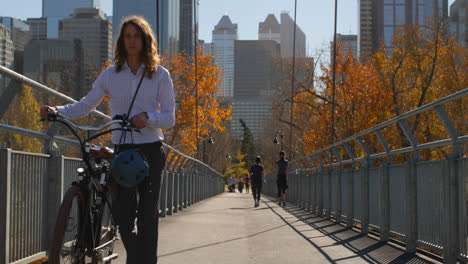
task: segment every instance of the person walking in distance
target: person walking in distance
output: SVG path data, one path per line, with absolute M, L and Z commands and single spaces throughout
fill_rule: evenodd
M 281 201 L 283 206 L 286 206 L 286 190 L 288 187 L 287 182 L 288 166 L 288 162 L 285 158 L 285 153 L 284 151 L 280 151 L 279 156 L 280 154 L 280 159 L 276 161 L 277 169 L 277 179 L 276 179 L 278 191 L 278 203 L 281 207 Z
M 249 172 L 251 177 L 252 190 L 254 201 L 254 206 L 257 207 L 259 206 L 260 196 L 262 188 L 262 184 L 265 182 L 264 175 L 264 168 L 262 164 L 261 166 L 261 157 L 257 156 L 255 160 L 255 164 L 252 165 Z
M 244 192 L 243 191 L 244 183 L 242 178 L 240 178 L 238 185 L 239 194 L 240 193 Z
M 250 183 L 249 174 L 247 174 L 245 178 L 245 183 L 246 193 L 249 193 L 249 189 Z
M 115 177 L 113 184 L 117 190 L 116 195 L 112 197 L 112 213 L 119 228 L 120 235 L 127 254 L 126 264 L 157 264 L 158 224 L 159 215 L 158 204 L 161 182 L 161 172 L 164 168 L 165 156 L 162 146 L 163 134 L 161 129 L 173 127 L 175 120 L 175 102 L 173 84 L 168 70 L 161 66 L 155 36 L 148 22 L 142 16 L 130 16 L 123 20 L 114 50 L 114 65 L 103 71 L 95 81 L 89 93 L 77 103 L 57 107 L 45 106 L 41 107 L 41 117 L 45 118 L 49 111 L 57 111 L 73 119 L 88 115 L 94 109 L 98 106 L 104 96 L 109 95 L 111 112 L 113 116 L 128 117 L 134 128 L 140 129 L 141 133 L 135 133 L 125 136 L 125 132 L 117 130 L 112 132 L 112 141 L 116 149 L 116 153 L 121 153 L 131 149 L 139 149 L 146 158 L 149 168 L 149 172 L 142 181 L 131 186 L 116 181 L 120 178 Z M 137 221 L 137 231 L 133 232 L 135 227 Z

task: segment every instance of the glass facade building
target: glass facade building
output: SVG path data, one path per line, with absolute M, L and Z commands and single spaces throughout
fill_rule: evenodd
M 449 19 L 450 33 L 453 34 L 460 44 L 468 48 L 468 36 L 467 32 L 468 28 L 468 0 L 456 0 L 450 7 L 450 15 Z
M 275 40 L 236 40 L 234 52 L 235 67 L 234 90 L 234 96 L 232 108 L 232 120 L 229 125 L 233 138 L 242 139 L 243 129 L 238 119 L 243 119 L 251 131 L 254 137 L 257 142 L 263 135 L 264 121 L 272 119 L 271 105 L 275 90 L 275 85 L 277 81 L 278 72 L 274 65 L 274 61 L 280 58 L 280 46 Z
M 100 0 L 72 0 L 74 1 L 66 0 L 43 0 L 42 4 L 42 17 L 47 18 L 47 38 L 58 38 L 58 30 L 59 20 L 73 16 L 75 9 L 80 8 L 100 8 Z
M 238 38 L 238 28 L 237 24 L 233 24 L 230 19 L 227 15 L 224 15 L 215 27 L 212 33 L 212 42 L 215 46 L 217 51 L 217 60 L 216 62 L 218 66 L 224 73 L 224 77 L 223 82 L 221 88 L 218 92 L 217 96 L 227 98 L 232 98 L 234 93 L 233 86 L 234 88 L 234 43 Z
M 425 26 L 429 22 L 434 19 L 442 19 L 447 17 L 448 11 L 448 0 L 377 0 L 373 1 L 369 0 L 359 0 L 359 22 L 360 20 L 359 32 L 360 52 L 361 56 L 372 54 L 378 49 L 381 40 L 386 47 L 391 49 L 393 35 L 397 32 L 397 30 L 407 24 L 413 24 L 421 26 Z
M 198 11 L 198 0 L 196 8 L 194 6 L 194 0 L 180 0 L 180 27 L 179 32 L 180 34 L 179 51 L 191 56 L 193 55 L 195 32 L 199 28 L 195 25 L 196 21 L 195 18 L 197 17 Z
M 113 0 L 113 25 L 114 29 L 113 40 L 114 43 L 119 32 L 121 22 L 125 17 L 133 15 L 139 15 L 144 17 L 148 21 L 157 37 L 160 53 L 165 54 L 173 54 L 174 52 L 178 52 L 179 39 L 180 11 L 180 0 L 137 0 L 133 1 L 123 0 Z

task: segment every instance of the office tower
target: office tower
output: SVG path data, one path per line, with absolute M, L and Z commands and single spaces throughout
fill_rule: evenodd
M 293 57 L 294 30 L 294 20 L 290 17 L 288 13 L 283 12 L 281 15 L 280 33 L 281 41 L 280 39 L 281 49 L 281 57 L 288 58 Z M 296 31 L 295 52 L 295 57 L 300 58 L 306 57 L 306 37 L 304 33 L 296 23 Z
M 216 46 L 214 43 L 205 43 L 203 46 L 204 54 L 205 56 L 209 56 L 208 55 L 212 57 L 212 61 L 213 65 L 215 64 L 218 59 L 217 51 Z
M 13 42 L 14 50 L 14 65 L 13 70 L 19 73 L 23 73 L 23 64 L 24 48 L 26 44 L 30 41 L 32 37 L 32 33 L 30 30 L 30 26 L 26 23 L 20 20 L 10 17 L 0 17 L 0 24 L 2 24 L 9 30 L 11 34 L 11 38 Z
M 375 0 L 358 0 L 359 15 L 358 38 L 358 46 L 359 44 L 358 55 L 362 61 L 367 58 L 376 52 L 378 48 L 378 41 L 372 41 L 377 38 L 377 29 L 376 25 L 377 21 L 377 16 L 372 13 L 376 13 L 376 9 L 377 5 Z
M 180 11 L 179 0 L 159 0 L 159 18 L 159 27 L 158 34 L 160 53 L 164 55 L 171 56 L 171 55 L 179 52 L 179 39 L 180 35 L 179 31 L 180 27 Z
M 388 48 L 391 49 L 393 35 L 401 28 L 408 24 L 412 24 L 422 26 L 426 25 L 430 20 L 439 19 L 446 19 L 448 10 L 448 0 L 359 0 L 359 36 L 360 56 L 364 59 L 370 56 L 376 52 L 381 42 Z
M 337 44 L 337 51 L 340 45 L 341 46 L 342 46 L 343 51 L 343 55 L 347 55 L 349 51 L 351 51 L 353 58 L 357 59 L 358 44 L 357 39 L 357 35 L 347 35 L 337 34 L 336 38 Z M 333 57 L 334 45 L 333 41 L 330 42 L 330 47 L 331 61 L 333 61 Z
M 47 38 L 58 38 L 59 24 L 59 20 L 73 16 L 75 9 L 80 8 L 100 8 L 100 0 L 42 0 L 42 17 L 47 18 Z
M 459 43 L 464 46 L 468 48 L 468 36 L 467 32 L 468 28 L 468 18 L 467 20 L 468 12 L 468 0 L 457 0 L 450 6 L 449 29 L 451 34 L 453 34 Z
M 11 39 L 11 34 L 9 29 L 7 28 L 2 24 L 0 24 L 0 65 L 1 65 L 8 68 L 12 68 L 12 66 L 14 58 L 14 49 L 13 42 Z
M 238 39 L 238 28 L 237 24 L 233 24 L 228 16 L 224 15 L 217 24 L 212 32 L 212 42 L 216 47 L 218 57 L 216 62 L 218 66 L 224 73 L 224 79 L 221 88 L 218 92 L 217 96 L 227 98 L 233 98 L 234 76 L 234 41 Z
M 259 22 L 259 32 L 258 39 L 261 40 L 275 40 L 279 45 L 281 41 L 280 32 L 280 25 L 274 14 L 269 14 L 265 20 L 264 22 Z
M 80 59 L 82 55 L 81 42 L 79 39 L 72 40 L 54 39 L 46 39 L 44 40 L 34 40 L 28 43 L 25 47 L 25 56 L 24 73 L 27 77 L 38 81 L 54 88 L 60 88 L 62 91 L 67 90 L 75 99 L 79 99 L 84 94 L 79 91 L 83 84 Z
M 180 26 L 179 33 L 180 31 L 179 47 L 179 51 L 191 56 L 193 55 L 194 44 L 195 34 L 195 30 L 197 30 L 197 26 L 195 25 L 195 21 L 197 14 L 194 12 L 198 12 L 198 6 L 195 9 L 194 5 L 194 0 L 180 0 Z M 197 0 L 197 5 L 199 4 Z
M 13 43 L 11 39 L 10 32 L 3 24 L 0 24 L 0 65 L 11 69 L 13 68 L 14 52 Z M 4 96 L 4 92 L 8 89 L 6 88 L 10 83 L 10 79 L 0 74 L 0 95 Z
M 59 33 L 60 39 L 69 40 L 80 39 L 83 50 L 83 55 L 82 59 L 84 76 L 85 80 L 83 93 L 85 93 L 89 90 L 91 83 L 94 78 L 91 75 L 91 73 L 100 69 L 105 63 L 107 61 L 111 62 L 112 58 L 112 44 L 111 40 L 112 34 L 112 22 L 104 18 L 104 13 L 100 10 L 96 8 L 80 8 L 76 9 L 73 17 L 61 20 Z
M 274 88 L 277 82 L 278 71 L 275 66 L 274 61 L 280 58 L 280 46 L 276 41 L 270 40 L 237 40 L 235 43 L 235 51 L 234 59 L 235 63 L 234 94 L 232 113 L 232 121 L 230 121 L 230 128 L 232 136 L 238 139 L 242 139 L 243 131 L 239 119 L 243 119 L 253 134 L 257 141 L 262 135 L 265 120 L 271 119 L 271 104 L 275 90 Z
M 26 22 L 30 27 L 30 29 L 32 36 L 32 40 L 42 40 L 47 39 L 47 18 L 28 18 Z
M 179 46 L 180 5 L 179 0 L 137 0 L 133 1 L 123 0 L 113 0 L 113 23 L 114 27 L 113 40 L 114 44 L 119 33 L 120 25 L 123 19 L 128 16 L 135 15 L 143 16 L 148 21 L 156 36 L 160 53 L 168 55 L 173 54 L 178 52 Z

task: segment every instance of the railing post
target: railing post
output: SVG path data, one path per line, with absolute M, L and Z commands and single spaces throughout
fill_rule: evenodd
M 173 214 L 174 198 L 174 171 L 170 171 L 172 172 L 168 172 L 167 176 L 167 215 L 171 215 Z
M 342 144 L 344 148 L 350 158 L 352 162 L 351 166 L 350 171 L 346 180 L 347 195 L 346 200 L 347 215 L 347 219 L 346 224 L 348 228 L 352 228 L 354 221 L 354 173 L 356 166 L 354 159 L 355 158 L 353 153 L 347 142 L 346 142 Z
M 385 139 L 379 130 L 374 130 L 375 133 L 379 141 L 383 147 L 387 154 L 387 162 L 382 165 L 380 171 L 381 178 L 380 185 L 380 237 L 380 241 L 385 242 L 389 241 L 390 233 L 390 195 L 389 178 L 389 174 L 390 166 L 392 162 L 392 157 L 390 154 L 390 149 Z
M 179 208 L 180 199 L 179 198 L 179 189 L 180 191 L 179 184 L 179 179 L 180 177 L 179 168 L 174 168 L 174 189 L 174 197 L 173 195 L 174 203 L 173 202 L 174 206 L 173 212 L 176 213 L 178 212 Z
M 418 216 L 417 211 L 417 164 L 420 158 L 419 151 L 415 148 L 417 147 L 417 143 L 410 129 L 405 120 L 399 120 L 398 123 L 406 136 L 410 143 L 413 148 L 413 158 L 408 161 L 408 169 L 406 177 L 406 190 L 407 212 L 407 223 L 406 246 L 406 251 L 410 253 L 416 252 L 416 245 L 418 236 L 417 219 Z
M 47 205 L 46 214 L 46 230 L 44 230 L 46 235 L 44 237 L 46 240 L 44 244 L 49 248 L 53 235 L 57 213 L 63 197 L 65 191 L 63 187 L 64 175 L 64 157 L 60 155 L 56 152 L 52 152 L 48 160 L 47 182 L 46 187 L 47 188 L 46 195 L 46 201 Z
M 365 153 L 365 157 L 361 163 L 360 169 L 361 175 L 361 199 L 360 203 L 361 207 L 361 234 L 368 234 L 369 228 L 369 170 L 371 165 L 369 157 L 370 153 L 367 147 L 361 137 L 358 137 L 357 140 L 359 144 Z
M 331 218 L 332 212 L 332 199 L 331 195 L 332 189 L 332 181 L 331 181 L 333 170 L 333 165 L 332 167 L 333 162 L 332 160 L 326 151 L 323 151 L 324 154 L 329 164 L 329 167 L 326 174 L 326 182 L 327 182 L 325 191 L 327 202 L 325 210 L 326 212 L 326 218 L 330 220 Z
M 161 175 L 162 175 L 161 180 L 161 186 L 159 203 L 160 207 L 160 217 L 164 217 L 166 216 L 167 204 L 167 179 L 168 171 L 166 170 L 164 170 Z
M 316 162 L 313 158 L 314 157 L 309 157 L 310 161 L 312 161 L 314 168 L 313 173 L 310 174 L 310 183 L 309 188 L 311 189 L 310 196 L 310 206 L 309 211 L 314 214 L 316 213 L 317 209 L 317 178 L 318 166 Z
M 185 192 L 185 171 L 182 167 L 179 171 L 180 172 L 179 179 L 179 193 L 180 211 L 181 211 L 186 207 Z
M 11 149 L 3 148 L 0 151 L 0 263 L 5 264 L 9 263 L 10 235 L 10 223 L 11 183 Z
M 318 180 L 317 178 L 318 184 L 318 214 L 316 215 L 320 216 L 323 216 L 324 200 L 324 177 L 325 171 L 323 162 L 318 154 L 316 156 L 320 164 L 320 168 L 318 174 Z
M 447 155 L 448 164 L 449 168 L 447 177 L 448 185 L 444 191 L 450 191 L 444 195 L 445 200 L 448 201 L 449 205 L 445 205 L 446 210 L 448 210 L 446 223 L 448 224 L 446 232 L 445 231 L 447 238 L 444 244 L 444 263 L 456 263 L 457 259 L 457 254 L 464 253 L 466 254 L 467 238 L 467 230 L 466 223 L 467 219 L 465 203 L 466 203 L 466 184 L 461 161 L 461 157 L 462 153 L 461 144 L 457 142 L 459 135 L 449 116 L 442 105 L 434 107 L 434 108 L 445 129 L 452 140 L 453 150 L 453 154 Z
M 342 160 L 337 150 L 333 146 L 332 151 L 332 152 L 335 156 L 340 164 L 338 171 L 336 183 L 336 223 L 340 224 L 341 222 L 342 207 L 341 203 L 342 197 L 341 188 L 342 182 L 341 182 L 343 171 L 343 167 Z
M 445 228 L 444 233 L 445 233 L 443 257 L 444 263 L 457 263 L 457 256 L 459 252 L 459 239 L 458 235 L 459 231 L 458 200 L 459 200 L 458 191 L 459 172 L 458 167 L 458 155 L 454 153 L 447 155 L 447 160 L 443 163 L 449 166 L 444 166 L 444 198 L 445 202 L 444 206 L 445 210 Z

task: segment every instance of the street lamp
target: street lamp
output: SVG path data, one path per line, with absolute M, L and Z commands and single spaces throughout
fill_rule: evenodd
M 275 132 L 275 137 L 273 141 L 273 144 L 279 144 L 278 135 L 280 136 L 281 144 L 281 150 L 284 150 L 284 146 L 283 133 L 281 130 L 279 130 Z
M 206 156 L 205 145 L 208 140 L 209 145 L 210 144 L 214 144 L 214 142 L 211 136 L 208 137 L 203 139 L 203 163 L 206 163 Z

